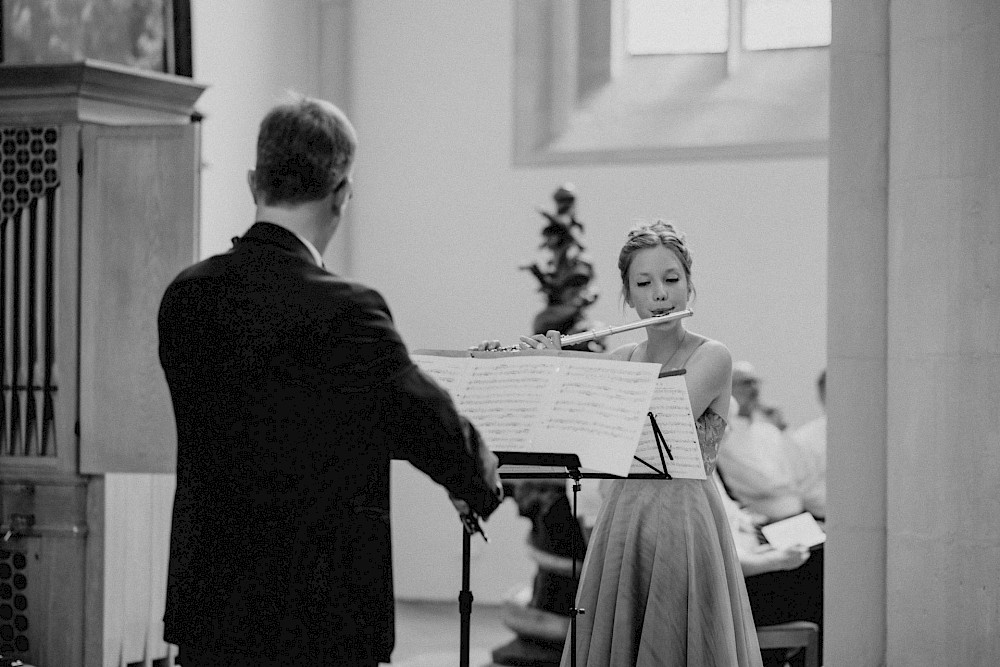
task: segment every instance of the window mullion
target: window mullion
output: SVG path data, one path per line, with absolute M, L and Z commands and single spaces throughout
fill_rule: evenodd
M 743 23 L 744 0 L 728 0 L 728 15 L 729 21 L 726 57 L 727 75 L 732 76 L 738 71 L 743 55 L 742 33 Z

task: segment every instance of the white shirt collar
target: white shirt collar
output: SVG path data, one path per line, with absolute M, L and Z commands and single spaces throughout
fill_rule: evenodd
M 307 239 L 293 230 L 283 225 L 274 222 L 266 221 L 265 222 L 282 228 L 291 233 L 306 246 L 316 264 L 322 268 L 326 268 L 321 255 L 315 246 Z
M 325 266 L 321 255 L 313 244 L 309 240 L 292 230 L 287 230 L 292 232 L 307 248 L 318 266 L 325 268 Z

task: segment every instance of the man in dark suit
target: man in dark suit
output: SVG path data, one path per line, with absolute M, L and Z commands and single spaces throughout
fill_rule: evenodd
M 390 552 L 389 477 L 391 458 L 407 459 L 448 490 L 458 508 L 470 508 L 485 519 L 498 505 L 502 495 L 494 456 L 481 441 L 474 426 L 458 414 L 447 393 L 413 365 L 380 293 L 327 272 L 320 256 L 337 227 L 349 199 L 356 135 L 345 114 L 328 102 L 306 99 L 275 107 L 260 124 L 256 169 L 248 175 L 257 210 L 255 223 L 231 250 L 185 269 L 166 290 L 159 311 L 160 358 L 171 393 L 178 434 L 177 469 L 165 616 L 165 640 L 179 645 L 182 666 L 346 665 L 366 667 L 389 661 L 394 641 L 394 606 Z

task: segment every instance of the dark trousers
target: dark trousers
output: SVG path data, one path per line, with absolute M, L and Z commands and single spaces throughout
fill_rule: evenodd
M 361 658 L 340 653 L 336 655 L 311 655 L 303 657 L 283 657 L 279 655 L 254 655 L 234 653 L 230 651 L 222 653 L 210 648 L 180 646 L 176 663 L 181 667 L 378 667 L 379 663 L 368 658 Z
M 746 586 L 755 622 L 758 626 L 782 623 L 798 620 L 812 621 L 822 626 L 823 614 L 823 549 L 812 552 L 805 563 L 794 570 L 771 572 L 746 578 Z
M 746 578 L 746 585 L 755 625 L 764 626 L 796 621 L 810 621 L 820 626 L 819 644 L 822 655 L 823 635 L 823 548 L 810 553 L 809 559 L 801 566 L 793 570 L 766 573 Z M 765 656 L 765 665 L 770 664 L 769 656 Z

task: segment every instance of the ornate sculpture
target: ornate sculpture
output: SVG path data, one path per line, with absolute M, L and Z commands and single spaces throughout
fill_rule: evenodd
M 574 604 L 576 591 L 572 560 L 575 544 L 577 551 L 576 573 L 580 573 L 586 537 L 574 515 L 564 480 L 527 480 L 506 483 L 505 493 L 515 499 L 520 514 L 533 522 L 527 539 L 528 553 L 538 566 L 531 586 L 522 590 L 504 605 L 503 622 L 518 635 L 511 642 L 495 649 L 492 654 L 493 665 L 540 667 L 558 666 L 570 623 L 570 611 Z M 556 213 L 540 212 L 548 224 L 542 229 L 543 242 L 539 247 L 552 255 L 541 267 L 537 262 L 520 268 L 530 271 L 539 281 L 539 289 L 546 297 L 546 307 L 534 317 L 533 331 L 541 334 L 553 328 L 566 335 L 602 326 L 587 319 L 584 311 L 598 299 L 588 287 L 595 273 L 581 242 L 583 227 L 575 217 L 576 196 L 572 184 L 565 184 L 554 193 Z M 599 352 L 604 350 L 603 341 L 595 340 L 569 348 Z

